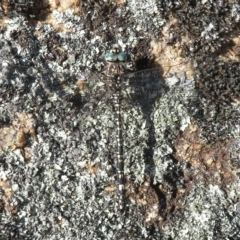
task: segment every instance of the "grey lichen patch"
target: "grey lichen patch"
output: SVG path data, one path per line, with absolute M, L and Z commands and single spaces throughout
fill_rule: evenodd
M 2 8 L 5 15 L 9 18 L 10 18 L 18 13 L 26 16 L 31 19 L 31 18 L 35 18 L 35 17 L 40 15 L 48 9 L 49 5 L 49 1 L 31 1 L 33 0 L 27 1 L 16 1 L 14 0 L 6 1 L 5 0 L 1 2 L 1 8 Z
M 226 63 L 218 57 L 218 50 L 228 43 L 229 35 L 239 29 L 239 4 L 232 1 L 97 1 L 79 1 L 1 1 L 2 5 L 13 2 L 12 9 L 3 17 L 4 25 L 0 30 L 1 73 L 0 78 L 1 124 L 8 126 L 13 122 L 15 112 L 32 112 L 38 122 L 36 140 L 25 148 L 31 155 L 31 161 L 25 161 L 18 148 L 13 152 L 0 152 L 0 173 L 15 192 L 11 197 L 11 206 L 17 206 L 17 211 L 6 211 L 0 201 L 1 216 L 0 235 L 2 239 L 40 238 L 53 239 L 186 239 L 229 238 L 238 239 L 239 231 L 238 203 L 240 191 L 238 181 L 232 181 L 232 172 L 236 178 L 239 174 L 239 125 L 239 66 L 236 60 Z M 123 50 L 129 54 L 133 64 L 140 63 L 137 70 L 153 67 L 155 57 L 162 69 L 155 79 L 149 72 L 143 77 L 135 77 L 134 85 L 123 84 L 125 94 L 122 104 L 123 132 L 126 185 L 132 193 L 126 193 L 128 206 L 125 216 L 119 217 L 116 174 L 115 133 L 114 109 L 111 98 L 113 91 L 99 74 L 103 67 L 103 54 L 114 43 L 118 43 Z M 91 72 L 96 78 L 90 78 L 88 86 L 79 81 L 79 75 Z M 202 132 L 200 137 L 188 131 L 188 126 L 194 123 Z M 204 157 L 200 164 L 186 152 L 186 147 L 197 157 Z M 216 185 L 204 184 L 211 172 L 211 180 L 220 180 Z M 229 152 L 222 144 L 227 139 L 233 139 Z M 174 158 L 175 146 L 185 160 Z M 223 165 L 224 153 L 231 156 Z M 206 152 L 200 156 L 197 152 L 199 147 Z M 218 156 L 214 147 L 222 148 Z M 213 154 L 219 157 L 215 164 Z M 177 145 L 175 139 L 184 142 Z M 195 135 L 195 144 L 190 141 Z M 32 7 L 38 3 L 34 12 Z M 6 13 L 0 9 L 1 16 Z M 1 187 L 0 194 L 5 194 Z
M 211 58 L 211 62 L 207 66 L 205 61 L 204 63 L 204 58 L 197 60 L 198 68 L 196 75 L 197 87 L 202 96 L 198 99 L 199 106 L 203 109 L 202 113 L 197 114 L 196 118 L 199 123 L 207 122 L 210 123 L 214 119 L 215 131 L 208 129 L 202 123 L 204 131 L 202 135 L 205 135 L 205 139 L 210 142 L 215 140 L 217 138 L 222 138 L 222 140 L 229 136 L 238 137 L 239 132 L 238 127 L 234 128 L 229 127 L 233 125 L 237 125 L 235 117 L 239 118 L 239 113 L 240 109 L 237 102 L 239 98 L 239 88 L 240 90 L 239 82 L 237 79 L 240 73 L 239 70 L 239 63 L 237 62 L 230 61 L 226 63 L 218 58 Z M 204 65 L 205 69 L 202 69 Z M 205 75 L 206 71 L 208 73 Z
M 231 143 L 230 150 L 230 155 L 232 170 L 237 172 L 235 173 L 239 176 L 240 159 L 240 138 L 235 138 L 237 139 L 233 139 Z
M 192 190 L 190 194 L 185 201 L 184 207 L 189 210 L 184 210 L 184 217 L 180 220 L 177 216 L 172 219 L 172 224 L 164 226 L 164 231 L 169 233 L 173 238 L 178 239 L 200 239 L 207 235 L 213 239 L 217 238 L 221 238 L 231 235 L 229 236 L 238 237 L 238 225 L 233 223 L 234 215 L 235 215 L 234 210 L 229 211 L 229 215 L 226 216 L 224 213 L 226 208 L 230 206 L 234 205 L 230 197 L 226 197 L 225 193 L 217 186 L 211 186 L 211 185 L 207 188 L 199 186 Z M 239 188 L 239 184 L 233 188 L 236 192 Z M 222 230 L 215 231 L 216 227 L 220 227 L 220 225 Z M 194 233 L 193 237 L 189 238 L 191 233 Z M 176 228 L 171 227 L 174 225 Z M 178 231 L 179 228 L 182 231 Z
M 38 26 L 46 25 L 50 25 L 56 32 L 66 31 L 64 30 L 66 29 L 63 23 L 59 23 L 53 14 L 49 14 L 44 20 L 38 22 Z M 73 32 L 71 31 L 73 30 L 68 28 L 66 32 L 67 33 Z

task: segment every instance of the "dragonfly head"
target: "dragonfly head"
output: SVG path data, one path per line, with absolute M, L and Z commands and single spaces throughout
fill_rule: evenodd
M 125 62 L 127 59 L 127 54 L 123 52 L 121 52 L 120 47 L 116 44 L 114 44 L 111 49 L 107 52 L 106 52 L 105 56 L 105 60 L 108 62 Z

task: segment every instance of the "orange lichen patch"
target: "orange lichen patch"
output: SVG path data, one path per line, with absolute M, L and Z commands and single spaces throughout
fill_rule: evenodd
M 79 0 L 60 0 L 59 3 L 60 1 L 60 5 L 58 9 L 60 11 L 65 11 L 70 8 L 73 8 L 74 9 L 74 13 L 79 13 L 80 11 L 80 6 L 79 8 L 81 1 Z
M 153 49 L 152 53 L 156 56 L 155 62 L 160 65 L 163 71 L 163 75 L 166 77 L 169 72 L 176 73 L 177 76 L 179 74 L 179 70 L 182 70 L 186 72 L 187 79 L 191 79 L 193 75 L 194 67 L 193 69 L 193 64 L 191 61 L 187 63 L 183 57 L 181 57 L 181 48 L 177 45 L 174 46 L 170 45 L 166 45 L 166 44 L 162 38 L 158 43 L 154 42 L 150 43 Z
M 24 156 L 25 161 L 28 162 L 31 160 L 31 156 L 32 152 L 31 148 L 27 147 L 25 147 L 24 150 L 23 154 Z
M 0 25 L 0 32 L 2 33 L 6 31 L 7 29 L 7 25 L 4 21 L 4 20 L 3 16 L 2 18 L 0 17 L 1 20 Z
M 99 167 L 99 164 L 90 165 L 90 163 L 87 167 L 87 168 L 91 175 L 96 175 L 94 174 L 98 171 Z
M 127 208 L 136 209 L 137 212 L 141 212 L 141 216 L 144 218 L 145 222 L 151 225 L 157 226 L 161 229 L 167 224 L 169 223 L 169 216 L 172 215 L 179 214 L 184 208 L 184 200 L 191 190 L 192 188 L 192 183 L 195 176 L 186 175 L 182 172 L 184 178 L 184 182 L 181 186 L 177 187 L 174 178 L 168 174 L 163 180 L 160 184 L 153 184 L 153 181 L 149 175 L 145 175 L 145 181 L 141 185 L 134 183 L 128 178 L 125 179 L 125 199 Z M 106 187 L 105 191 L 112 194 L 116 187 L 113 188 L 112 185 L 110 187 Z M 131 204 L 128 203 L 131 202 Z
M 126 4 L 126 0 L 116 0 L 116 4 L 119 6 L 121 6 L 125 4 Z
M 117 191 L 117 187 L 115 186 L 108 186 L 104 188 L 105 191 L 109 193 L 115 193 Z
M 15 118 L 12 123 L 11 125 L 1 127 L 0 130 L 0 150 L 2 150 L 5 148 L 11 148 L 13 151 L 17 148 L 24 148 L 27 143 L 27 139 L 26 137 L 29 133 L 33 140 L 36 140 L 36 124 L 32 114 L 30 114 L 16 113 Z
M 1 128 L 0 139 L 0 150 L 2 150 L 9 147 L 13 150 L 14 150 L 17 148 L 23 148 L 26 144 L 27 143 L 26 138 L 24 132 L 20 131 L 19 132 L 13 129 L 11 125 L 10 127 L 5 127 Z
M 170 17 L 170 21 L 167 23 L 163 29 L 162 33 L 162 37 L 156 41 L 152 41 L 151 44 L 152 49 L 152 53 L 156 58 L 155 57 L 155 62 L 159 65 L 160 65 L 163 71 L 163 75 L 165 76 L 170 72 L 175 72 L 178 76 L 180 70 L 186 71 L 186 75 L 188 79 L 191 79 L 194 71 L 193 64 L 191 61 L 187 61 L 184 57 L 180 56 L 182 55 L 182 47 L 185 43 L 189 43 L 190 40 L 187 35 L 182 37 L 181 42 L 177 42 L 173 44 L 169 44 L 168 45 L 167 40 L 169 37 L 169 29 L 172 28 L 176 28 L 177 26 L 177 20 L 172 17 Z
M 24 132 L 21 132 L 21 131 L 17 133 L 17 137 L 14 146 L 15 144 L 14 149 L 19 148 L 23 148 L 27 143 L 27 142 Z
M 0 4 L 1 4 L 1 8 L 3 9 L 4 13 L 8 12 L 8 11 L 10 8 L 10 4 L 8 0 L 2 0 Z
M 81 92 L 86 92 L 88 89 L 88 85 L 85 80 L 79 80 L 81 79 L 77 80 L 76 84 L 77 84 L 78 87 Z
M 128 199 L 135 205 L 137 205 L 137 208 L 140 208 L 141 213 L 147 223 L 152 225 L 159 226 L 161 229 L 168 221 L 168 215 L 176 214 L 184 208 L 182 204 L 184 199 L 187 195 L 191 189 L 191 182 L 192 178 L 186 177 L 184 187 L 177 189 L 169 182 L 164 180 L 161 184 L 154 185 L 152 181 L 149 176 L 146 176 L 145 182 L 140 186 L 126 179 L 126 199 Z
M 21 130 L 26 134 L 30 134 L 33 139 L 36 140 L 36 122 L 34 118 L 33 114 L 17 113 L 15 115 L 15 119 L 12 123 L 12 125 L 15 127 L 13 128 L 20 131 Z
M 239 106 L 240 104 L 240 99 L 236 98 L 233 98 L 232 96 L 232 100 L 238 104 Z
M 200 137 L 201 130 L 193 125 L 191 125 L 176 139 L 175 144 L 176 153 L 174 155 L 175 158 L 180 161 L 186 161 L 190 163 L 192 167 L 197 168 L 199 172 L 196 177 L 197 181 L 203 181 L 207 186 L 208 184 L 225 186 L 237 179 L 231 170 L 230 155 L 230 150 L 231 141 L 227 140 L 222 142 L 217 142 L 213 144 L 206 144 Z
M 6 148 L 12 146 L 14 144 L 15 140 L 15 136 L 17 135 L 17 131 L 14 131 L 16 130 L 9 128 L 11 127 L 2 127 L 0 131 L 1 131 L 0 134 L 0 147 L 2 151 L 2 148 Z
M 159 219 L 159 197 L 153 186 L 152 186 L 150 177 L 146 177 L 146 181 L 142 184 L 144 185 L 138 186 L 137 184 L 133 184 L 128 181 L 126 184 L 126 197 L 132 202 L 144 208 L 146 222 L 150 223 L 151 224 Z
M 45 4 L 48 4 L 50 8 L 51 11 L 57 9 L 58 8 L 60 4 L 60 0 L 44 0 Z
M 18 206 L 14 206 L 11 204 L 11 200 L 13 195 L 13 192 L 11 184 L 9 180 L 4 180 L 0 179 L 0 187 L 3 189 L 4 193 L 2 197 L 2 199 L 0 199 L 1 204 L 1 208 L 4 208 L 5 210 L 14 214 L 17 213 L 18 209 Z
M 80 11 L 80 6 L 81 0 L 44 0 L 44 4 L 45 6 L 49 6 L 50 11 L 57 10 L 63 12 L 69 9 L 74 9 L 74 13 L 79 13 Z
M 10 199 L 12 197 L 13 193 L 11 186 L 11 184 L 9 180 L 4 180 L 0 179 L 0 187 L 4 190 L 4 194 L 5 198 Z

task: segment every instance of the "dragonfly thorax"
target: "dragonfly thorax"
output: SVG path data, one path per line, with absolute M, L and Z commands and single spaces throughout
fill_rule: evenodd
M 124 74 L 125 72 L 124 62 L 128 61 L 127 60 L 127 54 L 123 52 L 120 51 L 119 47 L 115 46 L 113 46 L 111 50 L 107 52 L 106 51 L 105 57 L 106 63 L 105 67 L 102 72 L 107 76 L 110 77 L 114 77 L 119 76 Z

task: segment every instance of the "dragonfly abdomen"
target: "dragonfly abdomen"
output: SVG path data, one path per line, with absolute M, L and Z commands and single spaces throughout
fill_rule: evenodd
M 114 103 L 116 111 L 115 119 L 116 123 L 117 130 L 116 133 L 117 147 L 116 151 L 117 155 L 117 173 L 118 185 L 119 205 L 119 209 L 122 213 L 124 211 L 125 205 L 125 198 L 124 179 L 124 169 L 123 150 L 123 143 L 122 130 L 121 111 L 121 91 L 120 86 L 119 88 L 114 94 Z M 121 85 L 119 84 L 118 84 L 119 86 Z

